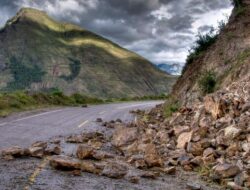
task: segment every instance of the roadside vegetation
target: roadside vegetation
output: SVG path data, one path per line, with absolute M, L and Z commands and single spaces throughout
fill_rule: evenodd
M 180 104 L 178 100 L 172 96 L 169 96 L 166 100 L 163 106 L 164 116 L 165 117 L 167 118 L 172 116 L 172 114 L 178 111 L 180 107 Z
M 19 91 L 11 93 L 4 92 L 0 93 L 0 117 L 5 117 L 14 112 L 16 112 L 35 109 L 48 107 L 59 106 L 85 106 L 88 104 L 97 104 L 117 102 L 135 101 L 144 100 L 162 100 L 168 97 L 164 95 L 156 96 L 149 96 L 129 98 L 113 99 L 102 99 L 91 97 L 76 93 L 69 96 L 65 95 L 64 93 L 59 90 L 55 90 L 50 92 L 42 92 L 32 93 L 25 91 Z
M 204 95 L 210 93 L 214 92 L 216 85 L 217 81 L 215 72 L 213 71 L 205 71 L 200 77 L 199 81 L 198 82 L 199 87 L 201 91 Z

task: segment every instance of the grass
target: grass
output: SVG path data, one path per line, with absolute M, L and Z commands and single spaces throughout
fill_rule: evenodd
M 55 106 L 80 106 L 88 104 L 100 104 L 105 103 L 120 102 L 146 100 L 157 100 L 161 99 L 162 100 L 166 98 L 166 95 L 154 96 L 136 97 L 116 99 L 102 99 L 91 97 L 76 93 L 69 96 L 65 95 L 61 91 L 57 90 L 53 90 L 53 91 L 45 93 L 41 92 L 34 93 L 30 93 L 26 91 L 18 91 L 11 93 L 6 93 L 4 92 L 0 93 L 0 117 L 5 117 L 14 112 L 18 112 L 27 110 L 31 110 L 41 108 Z

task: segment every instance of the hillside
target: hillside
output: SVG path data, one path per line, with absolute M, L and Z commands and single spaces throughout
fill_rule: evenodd
M 147 60 L 140 56 L 121 47 L 114 43 L 91 32 L 71 24 L 57 22 L 51 18 L 44 12 L 28 8 L 23 8 L 18 12 L 16 16 L 8 21 L 3 29 L 0 30 L 0 89 L 3 91 L 27 90 L 38 91 L 48 91 L 52 89 L 59 89 L 67 94 L 80 93 L 87 95 L 99 97 L 129 97 L 151 95 L 156 95 L 169 92 L 176 78 L 159 70 Z
M 216 84 L 215 90 L 218 90 L 228 86 L 228 85 L 238 81 L 246 79 L 250 74 L 250 0 L 244 0 L 240 1 L 234 1 L 241 3 L 235 7 L 227 25 L 224 28 L 218 36 L 215 42 L 205 51 L 201 52 L 196 56 L 194 60 L 187 64 L 185 69 L 182 75 L 177 82 L 174 87 L 173 91 L 173 95 L 184 103 L 191 102 L 201 95 L 202 95 L 198 84 L 200 79 L 204 73 L 209 72 L 213 72 L 215 76 Z

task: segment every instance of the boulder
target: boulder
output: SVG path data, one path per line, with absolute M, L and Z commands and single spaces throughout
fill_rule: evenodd
M 76 154 L 77 158 L 82 159 L 92 158 L 93 156 L 94 149 L 92 147 L 84 145 L 79 145 L 77 149 L 77 150 Z
M 217 119 L 224 116 L 226 108 L 227 108 L 227 102 L 223 99 L 222 99 L 216 95 L 212 95 L 214 96 L 205 96 L 204 100 L 204 104 L 206 112 L 210 113 L 213 117 L 215 119 Z
M 239 167 L 235 165 L 231 164 L 217 164 L 219 165 L 214 166 L 213 170 L 215 175 L 221 178 L 227 178 L 236 176 L 240 171 Z
M 82 135 L 72 135 L 68 137 L 67 136 L 66 142 L 69 143 L 83 143 L 83 139 Z
M 58 145 L 49 145 L 45 150 L 45 154 L 50 155 L 60 155 L 62 151 L 60 146 Z
M 48 143 L 47 142 L 39 141 L 34 143 L 30 146 L 33 147 L 42 147 L 40 148 L 46 149 L 48 145 Z
M 100 174 L 102 171 L 102 169 L 101 169 L 97 166 L 91 161 L 82 161 L 81 164 L 81 169 L 84 173 L 85 172 L 96 174 Z
M 132 143 L 136 140 L 137 140 L 138 136 L 139 136 L 138 129 L 136 128 L 120 127 L 118 128 L 117 128 L 113 134 L 112 141 L 112 145 L 116 147 L 120 147 L 128 145 Z
M 241 131 L 241 129 L 237 128 L 233 125 L 230 126 L 224 129 L 224 135 L 226 139 L 232 140 L 236 138 L 240 135 Z
M 163 161 L 160 156 L 157 150 L 155 145 L 153 144 L 147 144 L 145 147 L 144 158 L 146 162 L 149 167 L 157 166 L 161 166 L 163 165 Z
M 24 155 L 24 149 L 20 148 L 22 147 L 16 146 L 15 146 L 2 150 L 2 156 L 5 157 L 10 157 L 8 158 L 15 157 L 20 157 Z
M 124 177 L 127 173 L 128 171 L 128 167 L 125 165 L 121 163 L 114 162 L 110 162 L 106 164 L 101 174 L 108 177 L 113 178 L 119 179 Z
M 42 147 L 31 147 L 27 150 L 29 150 L 29 155 L 33 157 L 40 158 L 42 158 L 45 154 L 45 149 Z
M 97 160 L 102 160 L 112 158 L 116 157 L 114 155 L 104 151 L 94 151 L 92 154 L 93 158 Z
M 181 149 L 185 149 L 185 148 L 188 142 L 189 143 L 191 141 L 193 133 L 192 131 L 188 132 L 184 132 L 180 134 L 177 140 L 177 148 Z
M 81 165 L 80 161 L 77 160 L 71 157 L 60 155 L 55 155 L 57 156 L 52 156 L 50 160 L 50 164 L 53 168 L 61 170 L 79 170 L 81 169 Z

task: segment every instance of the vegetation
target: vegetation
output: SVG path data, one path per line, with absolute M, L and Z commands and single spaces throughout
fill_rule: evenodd
M 233 6 L 237 8 L 242 7 L 242 0 L 232 0 L 232 4 L 235 5 Z
M 206 71 L 200 78 L 199 82 L 198 80 L 199 87 L 202 92 L 202 93 L 206 94 L 214 92 L 216 84 L 216 76 L 214 72 L 212 71 Z
M 186 64 L 183 70 L 183 72 L 185 71 L 188 65 L 189 65 L 196 59 L 204 52 L 213 44 L 214 44 L 218 36 L 218 33 L 215 33 L 213 28 L 210 32 L 204 35 L 203 36 L 200 32 L 197 36 L 197 39 L 194 46 L 191 48 L 190 53 L 187 58 L 186 60 Z M 222 24 L 221 25 L 222 27 Z
M 172 116 L 173 113 L 179 110 L 180 106 L 180 104 L 178 100 L 175 100 L 177 99 L 171 96 L 169 96 L 164 104 L 164 109 L 163 107 L 164 112 L 164 116 L 167 118 Z
M 25 89 L 25 88 L 30 86 L 33 82 L 41 82 L 42 80 L 42 78 L 45 73 L 38 65 L 33 64 L 29 64 L 29 62 L 26 62 L 20 61 L 15 57 L 14 56 L 10 58 L 9 65 L 10 70 L 13 76 L 14 80 L 9 83 L 7 88 L 12 89 L 20 90 L 21 89 Z
M 70 96 L 67 96 L 63 94 L 63 93 L 59 91 L 55 91 L 50 93 L 42 93 L 42 92 L 30 94 L 29 92 L 19 91 L 18 92 L 10 93 L 1 93 L 0 96 L 0 116 L 6 116 L 11 113 L 17 111 L 29 110 L 32 109 L 41 107 L 54 106 L 74 106 L 88 104 L 94 104 L 103 103 L 104 101 L 100 99 L 90 97 L 78 94 L 74 94 Z
M 18 91 L 11 93 L 6 93 L 4 92 L 0 93 L 0 117 L 6 116 L 13 112 L 34 109 L 42 107 L 55 106 L 80 106 L 88 104 L 96 104 L 116 102 L 127 101 L 151 100 L 161 100 L 166 99 L 167 96 L 163 95 L 157 96 L 149 96 L 129 98 L 113 99 L 106 99 L 106 100 L 88 96 L 77 93 L 73 94 L 69 96 L 66 95 L 58 89 L 54 89 L 49 92 L 43 92 L 31 93 L 27 91 Z

